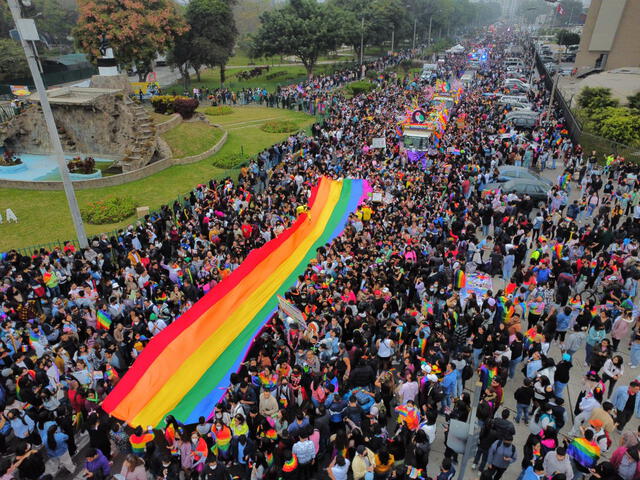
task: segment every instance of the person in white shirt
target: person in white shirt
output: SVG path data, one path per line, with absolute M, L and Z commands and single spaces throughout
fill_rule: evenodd
M 161 332 L 167 325 L 161 318 L 160 320 L 154 312 L 150 316 L 148 323 L 148 328 L 153 337 L 154 336 Z

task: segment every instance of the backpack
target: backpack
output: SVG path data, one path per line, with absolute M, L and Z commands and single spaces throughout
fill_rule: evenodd
M 511 453 L 509 456 L 509 457 L 513 458 L 515 453 L 515 447 L 512 442 L 511 447 Z M 503 445 L 503 440 L 499 438 L 497 448 L 498 448 Z
M 607 445 L 606 449 L 607 451 L 611 448 L 612 444 L 612 440 L 609 434 L 606 430 L 603 430 L 603 433 L 596 438 L 595 439 L 596 443 L 600 444 L 598 443 L 601 441 L 603 437 L 606 438 L 606 443 Z
M 461 375 L 463 381 L 466 381 L 473 377 L 473 372 L 474 374 L 473 368 L 469 365 L 468 364 L 464 366 L 462 370 Z

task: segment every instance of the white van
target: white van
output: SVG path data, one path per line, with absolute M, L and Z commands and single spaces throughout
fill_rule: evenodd
M 497 103 L 501 105 L 505 105 L 524 104 L 529 104 L 528 97 L 521 95 L 503 95 L 498 99 Z

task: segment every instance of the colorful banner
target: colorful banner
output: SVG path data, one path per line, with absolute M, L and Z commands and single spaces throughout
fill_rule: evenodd
M 27 96 L 31 94 L 31 93 L 28 86 L 20 85 L 10 85 L 10 89 L 12 94 L 15 96 Z
M 252 251 L 240 266 L 177 320 L 153 338 L 142 352 L 131 368 L 101 405 L 106 412 L 135 426 L 159 425 L 169 413 L 185 424 L 197 422 L 200 416 L 209 417 L 215 406 L 225 394 L 230 381 L 230 374 L 238 370 L 256 336 L 278 306 L 278 294 L 282 295 L 305 270 L 310 260 L 315 257 L 317 248 L 332 240 L 343 231 L 349 216 L 371 190 L 367 181 L 346 179 L 339 181 L 322 178 L 312 193 L 308 212 L 301 214 L 292 226 L 259 249 Z
M 303 331 L 306 330 L 307 326 L 304 317 L 302 313 L 296 306 L 289 302 L 283 297 L 280 295 L 278 295 L 278 308 L 285 318 L 288 316 L 298 323 Z

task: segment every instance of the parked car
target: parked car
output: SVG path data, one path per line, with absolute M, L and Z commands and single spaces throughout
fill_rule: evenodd
M 491 191 L 495 191 L 499 190 L 504 193 L 515 193 L 519 195 L 528 195 L 536 202 L 546 202 L 547 198 L 547 194 L 551 187 L 548 183 L 536 180 L 518 178 L 520 179 L 510 180 L 503 183 L 498 182 L 487 184 L 482 191 L 483 195 Z
M 504 80 L 503 85 L 505 87 L 512 89 L 516 88 L 520 90 L 528 91 L 531 89 L 531 85 L 516 78 L 508 78 Z
M 511 124 L 517 128 L 524 129 L 533 129 L 538 123 L 539 118 L 540 114 L 530 109 L 517 109 L 510 112 L 505 115 L 505 121 Z
M 527 168 L 510 165 L 505 165 L 498 167 L 499 176 L 496 180 L 500 183 L 504 183 L 511 180 L 521 179 L 526 180 L 530 180 L 543 183 L 552 186 L 553 182 L 541 176 Z

